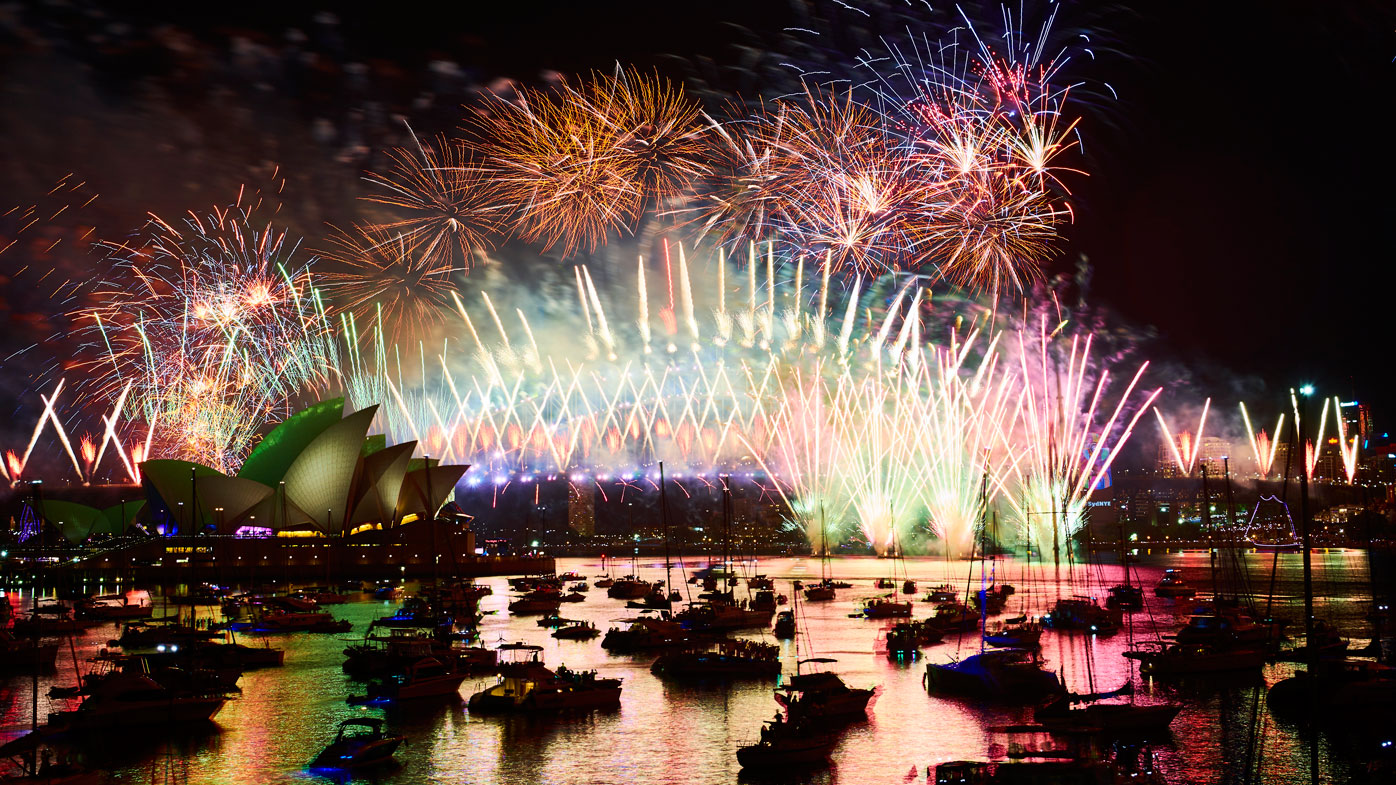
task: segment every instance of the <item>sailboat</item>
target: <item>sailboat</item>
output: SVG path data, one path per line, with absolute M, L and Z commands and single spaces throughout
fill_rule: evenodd
M 812 602 L 833 601 L 836 596 L 829 556 L 829 550 L 827 540 L 823 505 L 821 503 L 820 512 L 820 555 L 821 579 L 819 583 L 804 588 L 804 596 L 807 601 Z
M 1021 702 L 1035 702 L 1045 697 L 1065 692 L 1064 686 L 1055 673 L 1045 669 L 1035 650 L 1020 648 L 986 649 L 985 631 L 981 613 L 979 653 L 945 663 L 928 663 L 922 682 L 929 692 L 997 700 Z M 985 535 L 985 522 L 981 516 L 979 532 L 981 543 Z M 986 506 L 980 516 L 987 514 Z
M 747 602 L 738 603 L 733 595 L 730 547 L 732 515 L 731 490 L 727 478 L 723 478 L 723 515 L 724 527 L 723 550 L 723 574 L 727 577 L 721 589 L 706 594 L 706 601 L 689 604 L 687 608 L 675 614 L 674 619 L 687 629 L 702 632 L 718 632 L 755 627 L 765 627 L 770 624 L 775 612 L 774 607 L 754 607 Z

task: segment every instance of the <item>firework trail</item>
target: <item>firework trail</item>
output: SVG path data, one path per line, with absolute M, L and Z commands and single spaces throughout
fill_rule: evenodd
M 1196 467 L 1202 446 L 1207 416 L 1210 406 L 1210 397 L 1204 403 L 1195 432 L 1182 431 L 1175 436 L 1167 424 L 1161 412 L 1155 406 L 1154 411 L 1165 443 L 1169 446 L 1174 462 L 1183 476 L 1191 476 Z
M 1267 478 L 1271 476 L 1277 447 L 1280 440 L 1284 424 L 1284 413 L 1280 414 L 1275 426 L 1272 438 L 1262 429 L 1258 431 L 1253 427 L 1245 402 L 1241 402 L 1240 407 L 1245 425 L 1248 439 L 1257 468 L 1257 472 L 1261 478 Z

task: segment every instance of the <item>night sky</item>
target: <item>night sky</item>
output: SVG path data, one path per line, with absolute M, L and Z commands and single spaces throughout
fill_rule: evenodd
M 1386 383 L 1394 249 L 1390 234 L 1396 166 L 1392 150 L 1396 9 L 1383 2 L 1211 2 L 1123 4 L 1061 3 L 1056 26 L 1064 40 L 1080 29 L 1090 33 L 1094 60 L 1077 52 L 1063 78 L 1082 82 L 1086 177 L 1070 180 L 1076 217 L 1055 267 L 1069 272 L 1084 252 L 1094 267 L 1090 298 L 1132 329 L 1156 334 L 1149 355 L 1189 371 L 1199 393 L 1271 397 L 1293 382 L 1315 381 L 1323 392 L 1374 400 L 1379 424 L 1395 422 L 1396 399 Z M 0 157 L 19 200 L 68 171 L 78 171 L 102 191 L 106 222 L 119 226 L 151 210 L 178 211 L 224 201 L 251 170 L 274 159 L 299 180 L 301 206 L 287 211 L 292 226 L 310 235 L 351 198 L 357 171 L 323 176 L 295 140 L 313 115 L 286 96 L 270 96 L 247 111 L 278 146 L 220 138 L 218 128 L 200 131 L 208 165 L 202 172 L 167 160 L 181 143 L 156 144 L 171 128 L 144 106 L 143 83 L 177 77 L 172 102 L 183 112 L 215 99 L 199 90 L 205 72 L 183 70 L 157 47 L 123 46 L 116 55 L 92 42 L 103 26 L 81 17 L 93 4 L 14 11 L 0 25 L 4 151 Z M 733 64 L 744 47 L 781 46 L 783 28 L 828 26 L 830 49 L 858 44 L 857 17 L 833 3 L 747 2 L 612 2 L 528 3 L 459 3 L 450 10 L 396 3 L 361 12 L 340 8 L 336 41 L 317 38 L 315 8 L 281 4 L 139 4 L 110 15 L 127 30 L 175 31 L 218 51 L 234 33 L 277 44 L 291 27 L 310 31 L 311 46 L 336 48 L 343 60 L 365 60 L 411 84 L 434 58 L 452 59 L 479 85 L 501 77 L 535 81 L 546 68 L 569 72 L 626 61 L 688 80 L 708 62 Z M 449 130 L 457 101 L 430 107 L 395 106 L 427 132 Z M 920 10 L 893 1 L 863 4 L 875 12 L 869 27 Z M 997 6 L 968 6 L 972 19 L 997 20 Z M 716 88 L 750 90 L 729 68 Z M 954 6 L 937 7 L 926 18 L 948 19 Z M 71 97 L 74 78 L 90 98 Z

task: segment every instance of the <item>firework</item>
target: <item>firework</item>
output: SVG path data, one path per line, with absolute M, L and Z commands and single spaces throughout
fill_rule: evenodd
M 499 197 L 511 212 L 514 228 L 526 242 L 540 242 L 546 249 L 558 245 L 565 257 L 580 248 L 593 249 L 612 231 L 632 229 L 647 204 L 673 198 L 707 168 L 698 152 L 701 129 L 696 123 L 697 107 L 665 79 L 620 69 L 613 75 L 595 74 L 563 84 L 553 93 L 521 87 L 517 101 L 491 95 L 479 116 L 473 118 L 474 145 Z
M 1273 438 L 1262 429 L 1256 432 L 1251 422 L 1245 402 L 1241 402 L 1240 407 L 1245 425 L 1248 439 L 1257 468 L 1257 472 L 1261 478 L 1267 478 L 1271 476 L 1277 447 L 1281 436 L 1284 423 L 1284 413 L 1280 414 L 1275 426 Z
M 352 313 L 359 324 L 378 324 L 395 340 L 415 342 L 436 330 L 449 312 L 454 285 L 453 276 L 462 268 L 451 266 L 449 255 L 445 258 L 413 243 L 409 237 L 391 228 L 378 226 L 355 226 L 348 231 L 337 229 L 324 256 L 339 263 L 339 269 L 320 277 L 332 302 L 340 309 Z
M 228 209 L 190 215 L 177 225 L 152 216 L 141 232 L 129 242 L 109 245 L 111 272 L 96 289 L 99 306 L 85 313 L 93 356 L 87 385 L 91 394 L 113 400 L 130 396 L 138 418 L 158 438 L 154 448 L 162 455 L 191 459 L 222 470 L 235 466 L 262 425 L 290 414 L 296 396 L 323 387 L 335 367 L 329 322 L 322 303 L 310 288 L 308 267 L 296 258 L 296 243 L 281 229 L 253 224 L 249 210 L 236 204 Z
M 393 237 L 410 249 L 422 267 L 433 269 L 469 269 L 474 260 L 484 258 L 481 250 L 489 247 L 489 235 L 498 229 L 500 223 L 491 183 L 482 170 L 471 161 L 464 143 L 443 136 L 425 144 L 413 134 L 413 148 L 394 148 L 386 153 L 391 164 L 384 173 L 369 173 L 365 179 L 377 188 L 368 200 L 393 208 L 406 217 L 378 223 L 367 232 L 379 237 Z
M 1154 411 L 1165 442 L 1169 446 L 1171 454 L 1180 473 L 1184 476 L 1191 476 L 1197 465 L 1198 458 L 1200 454 L 1207 417 L 1210 406 L 1210 398 L 1205 402 L 1201 412 L 1195 433 L 1186 431 L 1179 432 L 1175 437 L 1160 411 L 1155 407 Z
M 1338 432 L 1338 449 L 1343 466 L 1346 481 L 1351 485 L 1354 481 L 1358 466 L 1358 435 L 1354 434 L 1349 438 L 1346 431 L 1346 423 L 1341 412 L 1341 401 L 1335 396 L 1332 400 Z

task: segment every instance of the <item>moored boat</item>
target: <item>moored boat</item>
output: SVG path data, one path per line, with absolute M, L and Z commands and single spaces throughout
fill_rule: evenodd
M 546 668 L 539 658 L 541 647 L 515 643 L 498 648 L 510 658 L 499 665 L 500 679 L 496 684 L 472 696 L 467 704 L 471 713 L 544 713 L 617 707 L 620 703 L 621 679 L 599 678 L 595 671 L 574 671 L 560 665 L 556 671 Z
M 405 741 L 405 737 L 398 735 L 388 735 L 383 732 L 383 719 L 365 718 L 350 718 L 341 722 L 336 738 L 309 764 L 311 768 L 345 769 L 362 767 L 385 762 L 391 758 L 399 746 Z

